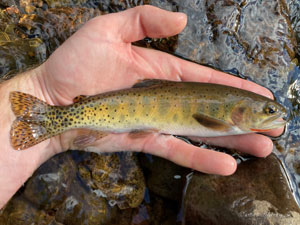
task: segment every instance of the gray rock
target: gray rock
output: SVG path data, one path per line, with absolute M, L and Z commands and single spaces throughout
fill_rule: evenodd
M 192 178 L 188 186 L 184 203 L 184 212 L 185 210 L 184 220 L 186 225 L 191 224 L 195 225 L 200 224 L 228 224 L 235 225 L 245 224 L 249 225 L 256 224 L 270 224 L 285 225 L 300 224 L 300 211 L 289 186 L 288 179 L 280 162 L 274 154 L 264 159 L 251 159 L 240 164 L 237 171 L 234 175 L 226 177 L 196 173 Z

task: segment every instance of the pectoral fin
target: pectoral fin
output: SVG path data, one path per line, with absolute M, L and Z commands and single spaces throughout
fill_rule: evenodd
M 231 126 L 223 121 L 198 113 L 195 114 L 193 114 L 193 118 L 200 124 L 205 127 L 214 130 L 223 131 L 227 131 L 231 130 Z
M 159 130 L 151 129 L 149 130 L 136 130 L 132 131 L 128 134 L 130 138 L 135 139 L 139 138 L 143 138 L 147 136 L 152 133 L 156 133 L 160 131 Z

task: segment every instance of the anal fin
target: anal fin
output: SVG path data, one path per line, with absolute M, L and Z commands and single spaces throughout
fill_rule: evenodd
M 85 147 L 86 147 L 93 144 L 96 141 L 108 135 L 109 133 L 104 132 L 95 130 L 85 129 L 77 129 L 76 131 L 76 135 L 77 135 L 73 141 L 73 145 L 80 148 Z

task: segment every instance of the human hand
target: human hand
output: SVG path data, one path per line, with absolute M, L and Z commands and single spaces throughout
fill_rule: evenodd
M 218 83 L 253 91 L 272 98 L 271 93 L 266 89 L 251 82 L 189 62 L 159 51 L 132 46 L 132 42 L 148 37 L 157 38 L 171 36 L 180 32 L 186 26 L 186 16 L 181 13 L 173 13 L 149 6 L 143 6 L 117 13 L 94 18 L 85 25 L 56 50 L 46 62 L 29 73 L 19 76 L 3 85 L 0 93 L 5 101 L 1 102 L 8 105 L 8 92 L 17 90 L 29 93 L 53 105 L 64 105 L 71 104 L 74 97 L 80 95 L 93 95 L 101 93 L 130 87 L 139 80 L 148 79 L 165 79 L 181 81 L 192 81 Z M 9 142 L 9 130 L 15 117 L 11 111 L 3 111 L 0 118 L 3 126 L 3 134 L 0 138 L 2 145 L 1 154 L 7 156 L 0 158 L 1 171 L 0 176 L 0 207 L 8 200 L 33 172 L 41 164 L 55 154 L 68 149 L 92 150 L 97 152 L 126 150 L 146 152 L 163 157 L 183 166 L 189 167 L 203 172 L 226 175 L 232 174 L 236 168 L 236 161 L 229 155 L 206 149 L 201 149 L 169 135 L 153 133 L 140 138 L 131 138 L 127 133 L 121 134 L 111 134 L 90 144 L 88 148 L 81 146 L 76 146 L 73 141 L 81 133 L 75 130 L 68 132 L 45 141 L 24 151 L 18 152 L 13 150 Z M 272 151 L 273 145 L 269 138 L 259 134 L 244 135 L 213 138 L 205 139 L 212 144 L 237 149 L 243 152 L 262 157 L 266 156 Z M 270 132 L 269 135 L 279 135 L 283 129 Z
M 139 80 L 148 79 L 162 79 L 219 83 L 250 90 L 271 97 L 271 92 L 253 83 L 201 66 L 179 59 L 168 54 L 153 50 L 133 46 L 131 43 L 146 37 L 158 38 L 174 35 L 180 32 L 186 26 L 186 16 L 181 13 L 172 13 L 149 6 L 145 6 L 128 10 L 120 13 L 97 17 L 90 21 L 70 38 L 58 49 L 54 53 L 41 68 L 42 73 L 40 79 L 46 101 L 55 105 L 64 105 L 72 103 L 72 99 L 78 95 L 91 95 L 130 87 Z M 96 141 L 93 145 L 89 144 L 89 150 L 100 152 L 105 151 L 116 151 L 125 150 L 142 151 L 163 157 L 181 165 L 205 172 L 227 175 L 233 173 L 236 168 L 236 162 L 231 156 L 205 149 L 200 149 L 169 135 L 164 135 L 153 133 L 141 138 L 133 139 L 127 134 L 112 134 Z M 272 143 L 270 139 L 262 135 L 256 134 L 205 139 L 212 144 L 232 148 L 258 156 L 266 156 L 272 151 Z M 88 149 L 83 146 L 76 146 L 72 141 L 79 135 L 78 131 L 71 131 L 52 139 L 49 143 L 59 149 Z

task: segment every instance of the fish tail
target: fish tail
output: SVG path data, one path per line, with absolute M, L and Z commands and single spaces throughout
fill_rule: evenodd
M 47 114 L 47 112 L 51 106 L 39 99 L 35 97 L 28 94 L 14 91 L 10 93 L 10 99 L 12 110 L 17 118 L 13 123 L 10 133 L 11 143 L 14 149 L 18 150 L 22 150 L 28 148 L 41 142 L 49 138 L 53 135 L 50 129 L 47 129 L 47 125 L 49 121 Z

